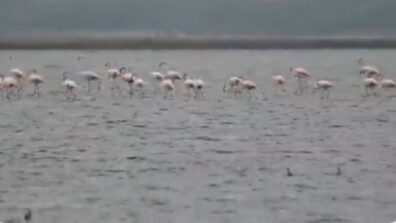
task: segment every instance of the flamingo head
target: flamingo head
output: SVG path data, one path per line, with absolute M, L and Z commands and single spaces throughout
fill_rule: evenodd
M 367 77 L 371 78 L 375 77 L 379 77 L 377 78 L 382 79 L 382 75 L 379 73 L 374 71 L 370 71 L 367 73 Z
M 173 79 L 176 80 L 181 80 L 183 78 L 179 76 L 181 75 L 174 75 Z
M 121 74 L 125 73 L 127 70 L 128 69 L 124 66 L 120 68 L 119 71 Z

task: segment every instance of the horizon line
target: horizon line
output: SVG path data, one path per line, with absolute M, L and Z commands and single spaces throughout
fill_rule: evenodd
M 78 33 L 36 33 L 13 35 L 0 35 L 0 49 L 311 49 L 330 48 L 334 49 L 339 48 L 396 48 L 396 37 L 360 36 L 301 36 L 237 35 L 224 35 L 204 34 L 198 35 L 177 33 L 173 34 L 152 34 L 148 35 L 133 33 L 92 33 L 80 32 Z

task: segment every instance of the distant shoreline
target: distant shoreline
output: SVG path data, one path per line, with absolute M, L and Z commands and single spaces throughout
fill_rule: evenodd
M 327 49 L 359 49 L 396 48 L 396 38 L 364 37 L 239 37 L 217 36 L 142 36 L 102 34 L 104 35 L 51 35 L 41 36 L 37 35 L 28 37 L 24 36 L 12 36 L 0 37 L 0 49 L 65 49 L 155 49 L 159 50 L 174 49 Z

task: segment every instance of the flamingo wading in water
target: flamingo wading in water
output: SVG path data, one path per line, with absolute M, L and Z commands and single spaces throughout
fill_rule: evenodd
M 376 89 L 379 85 L 379 83 L 375 78 L 369 77 L 371 78 L 365 78 L 364 80 L 365 96 L 370 96 L 370 94 L 375 96 L 377 95 L 376 93 Z
M 223 87 L 223 92 L 230 92 L 230 91 L 234 94 L 235 98 L 239 93 L 240 95 L 241 91 L 239 87 L 241 82 L 242 82 L 242 78 L 237 76 L 233 76 L 229 78 Z
M 117 90 L 120 96 L 121 94 L 121 89 L 118 83 L 119 78 L 121 75 L 121 68 L 119 69 L 113 68 L 112 69 L 110 61 L 109 63 L 108 61 L 105 65 L 107 76 L 111 81 L 112 82 L 111 91 L 111 95 L 114 96 L 114 91 Z
M 296 79 L 298 83 L 298 88 L 295 92 L 295 94 L 302 95 L 304 92 L 308 87 L 308 80 L 310 76 L 310 74 L 306 69 L 301 67 L 297 67 L 295 68 L 291 67 L 290 70 L 291 73 L 293 77 L 293 79 Z
M 324 99 L 326 94 L 326 98 L 329 98 L 330 96 L 330 88 L 331 90 L 334 86 L 334 83 L 330 81 L 326 80 L 318 80 L 315 85 L 314 92 L 317 90 L 321 90 L 321 99 Z
M 1 81 L 2 87 L 2 88 L 6 90 L 6 98 L 9 100 L 11 100 L 11 97 L 14 96 L 18 97 L 16 92 L 15 91 L 18 87 L 18 83 L 15 77 L 11 76 L 5 76 L 2 74 L 0 74 Z
M 25 71 L 24 73 L 21 69 L 15 68 L 14 68 L 10 70 L 11 77 L 12 76 L 13 76 L 17 82 L 17 87 L 16 85 L 18 99 L 21 95 L 23 90 L 23 88 L 25 77 Z
M 66 100 L 74 100 L 76 97 L 77 96 L 75 91 L 76 91 L 77 86 L 76 82 L 70 79 L 67 75 L 70 72 L 65 71 L 62 75 L 63 76 L 63 80 L 62 84 L 65 88 L 64 94 L 66 98 Z
M 32 96 L 35 97 L 39 97 L 41 93 L 40 90 L 40 86 L 44 81 L 42 76 L 38 74 L 36 69 L 31 69 L 33 70 L 28 71 L 28 80 L 33 86 L 33 91 Z

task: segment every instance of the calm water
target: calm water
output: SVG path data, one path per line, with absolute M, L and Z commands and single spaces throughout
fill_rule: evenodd
M 291 222 L 319 223 L 324 222 L 355 223 L 390 222 L 396 220 L 396 134 L 396 91 L 382 92 L 378 98 L 364 98 L 356 60 L 362 56 L 371 64 L 378 65 L 387 77 L 396 79 L 393 69 L 396 58 L 396 50 L 367 51 L 363 50 L 314 50 L 309 51 L 0 51 L 0 72 L 6 73 L 11 67 L 36 68 L 45 78 L 42 98 L 34 99 L 28 97 L 15 101 L 1 101 L 0 118 L 0 221 L 22 216 L 24 207 L 33 208 L 33 222 L 47 223 L 60 222 L 254 222 L 286 223 Z M 110 97 L 109 83 L 105 82 L 102 91 L 88 96 L 84 90 L 84 82 L 77 76 L 71 76 L 80 84 L 78 100 L 72 103 L 62 100 L 61 74 L 64 70 L 75 71 L 88 69 L 103 73 L 103 64 L 108 61 L 129 66 L 148 82 L 147 72 L 155 70 L 159 61 L 166 61 L 173 67 L 205 80 L 208 84 L 205 100 L 187 100 L 180 89 L 176 98 L 164 100 L 161 96 L 151 95 L 151 87 L 147 98 Z M 330 100 L 320 100 L 319 95 L 307 94 L 303 96 L 293 96 L 293 86 L 287 86 L 288 93 L 280 93 L 272 84 L 271 76 L 277 72 L 286 74 L 290 66 L 305 66 L 316 77 L 335 81 L 336 85 Z M 227 77 L 243 73 L 256 82 L 259 88 L 251 100 L 223 95 L 221 88 Z M 285 176 L 288 167 L 292 170 L 294 177 Z M 341 177 L 336 175 L 338 164 L 342 171 Z M 85 57 L 78 65 L 76 58 L 80 55 Z

